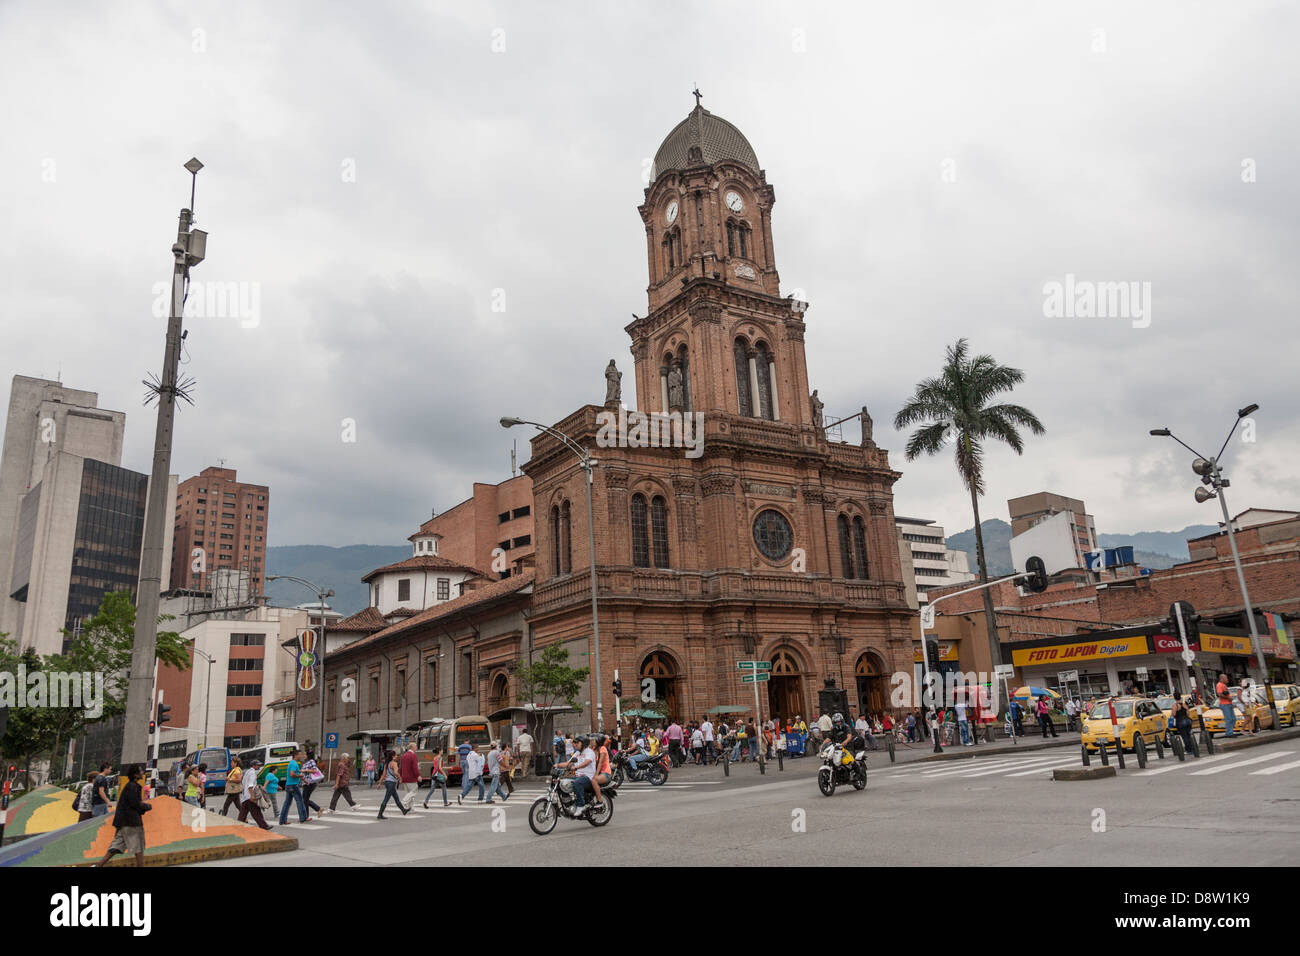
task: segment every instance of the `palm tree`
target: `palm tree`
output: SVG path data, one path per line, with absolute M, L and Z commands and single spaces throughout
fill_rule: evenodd
M 953 444 L 957 469 L 970 495 L 974 518 L 980 583 L 989 582 L 978 500 L 985 490 L 983 478 L 985 442 L 990 439 L 1004 442 L 1018 454 L 1024 453 L 1020 427 L 1040 436 L 1046 429 L 1029 409 L 1016 404 L 989 404 L 990 400 L 1024 381 L 1023 371 L 998 364 L 988 353 L 969 357 L 967 340 L 962 338 L 946 349 L 946 360 L 940 376 L 919 382 L 912 397 L 895 416 L 894 425 L 899 431 L 924 422 L 910 437 L 905 448 L 908 462 L 921 456 L 937 454 Z M 986 588 L 983 597 L 992 664 L 1000 664 L 1000 650 L 991 592 Z

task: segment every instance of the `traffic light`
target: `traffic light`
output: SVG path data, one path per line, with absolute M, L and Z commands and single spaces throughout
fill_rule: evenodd
M 1170 606 L 1169 617 L 1162 621 L 1162 627 L 1169 632 L 1172 636 L 1181 638 L 1184 633 L 1189 644 L 1199 639 L 1199 624 L 1201 617 L 1190 603 L 1186 601 L 1178 601 Z M 1180 631 L 1179 624 L 1180 616 L 1183 624 L 1183 630 Z
M 931 671 L 937 672 L 940 668 L 940 663 L 939 644 L 937 640 L 931 639 L 926 639 L 926 652 L 928 667 Z
M 156 722 L 160 725 L 170 722 L 170 718 L 169 714 L 171 709 L 170 705 L 159 702 L 157 705 Z M 153 729 L 151 725 L 151 733 Z
M 154 735 L 156 731 L 156 721 L 149 721 L 149 727 L 148 732 L 150 736 Z
M 1040 593 L 1046 590 L 1048 586 L 1048 577 L 1043 559 L 1038 556 L 1031 556 L 1026 560 L 1025 571 L 1025 585 L 1031 593 Z
M 622 694 L 622 683 L 621 679 L 615 679 L 613 682 L 613 693 L 616 698 L 621 698 Z

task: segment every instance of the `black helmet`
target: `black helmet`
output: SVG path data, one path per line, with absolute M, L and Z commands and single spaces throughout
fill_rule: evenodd
M 575 738 L 575 742 L 583 748 L 589 747 L 590 742 L 590 736 L 583 734 Z
M 833 724 L 838 725 L 842 724 L 844 721 L 843 714 L 836 712 L 832 718 Z

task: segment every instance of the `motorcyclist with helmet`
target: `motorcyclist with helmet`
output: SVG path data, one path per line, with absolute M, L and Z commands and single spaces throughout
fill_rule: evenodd
M 852 725 L 845 721 L 843 715 L 837 712 L 832 716 L 832 728 L 829 734 L 829 738 L 834 745 L 841 747 L 854 761 L 858 752 L 866 747 L 865 741 Z

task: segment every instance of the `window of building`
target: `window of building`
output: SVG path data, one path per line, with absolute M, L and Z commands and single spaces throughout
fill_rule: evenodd
M 851 533 L 850 526 L 847 516 L 840 514 L 837 519 L 838 540 L 841 560 L 842 577 L 850 579 L 855 578 L 851 545 Z
M 559 536 L 560 556 L 563 562 L 562 573 L 571 573 L 571 559 L 572 555 L 571 544 L 571 512 L 570 503 L 567 499 L 561 503 L 559 511 Z
M 404 664 L 397 664 L 394 668 L 394 682 L 392 698 L 393 704 L 395 708 L 400 706 L 405 699 L 406 695 L 406 668 Z
M 645 497 L 639 493 L 632 496 L 630 505 L 631 541 L 633 562 L 634 566 L 646 568 L 650 567 L 650 559 L 649 542 L 647 534 L 647 505 Z
M 497 543 L 497 547 L 503 551 L 507 551 L 511 548 L 511 544 L 508 538 L 507 540 L 501 541 Z
M 753 414 L 753 407 L 751 394 L 748 351 L 748 344 L 742 337 L 735 340 L 733 351 L 734 356 L 739 414 L 748 416 Z
M 261 633 L 254 634 L 246 633 L 232 633 L 230 639 L 230 646 L 264 646 L 266 635 Z
M 499 523 L 504 523 L 510 520 L 510 511 L 499 513 L 498 518 Z
M 400 579 L 398 582 L 398 602 L 410 601 L 410 579 Z
M 261 696 L 262 692 L 262 684 L 228 684 L 226 688 L 226 697 L 257 696 Z
M 424 694 L 426 700 L 437 700 L 439 695 L 438 670 L 438 661 L 436 656 L 430 656 L 425 658 L 425 685 Z
M 531 506 L 526 505 L 519 508 L 514 509 L 512 513 L 512 518 L 517 518 L 529 516 L 531 513 Z
M 512 539 L 511 546 L 516 548 L 526 546 L 531 544 L 531 535 L 525 535 Z
M 450 599 L 450 580 L 447 578 L 437 578 L 437 600 L 444 601 Z
M 206 513 L 206 509 L 198 508 L 200 509 L 196 509 L 196 514 L 204 514 Z
M 372 671 L 369 676 L 370 691 L 368 705 L 368 709 L 373 712 L 380 709 L 380 676 L 378 671 Z
M 765 343 L 760 343 L 756 346 L 754 359 L 758 388 L 758 404 L 757 417 L 774 420 L 774 411 L 771 393 L 771 356 Z
M 863 520 L 860 516 L 855 516 L 853 520 L 852 533 L 856 568 L 859 578 L 865 579 L 869 577 L 865 535 L 865 528 Z
M 660 496 L 655 496 L 651 503 L 651 535 L 654 564 L 656 568 L 669 568 L 669 560 L 666 500 Z
M 473 654 L 472 650 L 466 650 L 461 653 L 461 665 L 460 670 L 461 682 L 461 694 L 467 694 L 472 692 L 474 685 L 473 660 Z

